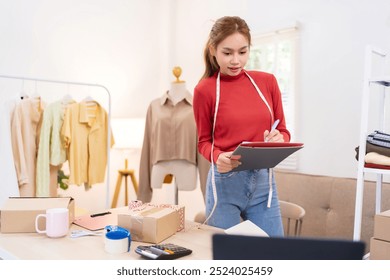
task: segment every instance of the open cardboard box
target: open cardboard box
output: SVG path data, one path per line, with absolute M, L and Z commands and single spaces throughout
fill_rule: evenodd
M 36 232 L 35 227 L 35 219 L 38 214 L 45 214 L 46 210 L 50 208 L 69 208 L 69 222 L 72 223 L 74 219 L 74 211 L 75 207 L 73 198 L 69 197 L 12 197 L 8 199 L 0 210 L 0 232 L 5 233 L 25 233 Z M 39 228 L 45 228 L 45 219 L 39 219 Z
M 174 234 L 178 231 L 182 230 L 184 225 L 181 220 L 184 218 L 184 206 L 176 206 L 176 209 L 147 205 L 144 208 L 129 210 L 118 214 L 118 226 L 126 228 L 131 232 L 132 240 L 153 243 L 159 243 Z

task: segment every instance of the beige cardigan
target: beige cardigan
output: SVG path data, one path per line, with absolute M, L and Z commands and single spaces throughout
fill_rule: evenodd
M 18 182 L 21 197 L 34 197 L 35 195 L 36 162 L 42 116 L 44 105 L 39 97 L 36 98 L 29 98 L 21 100 L 16 106 L 11 118 L 11 132 L 12 146 L 14 159 Z

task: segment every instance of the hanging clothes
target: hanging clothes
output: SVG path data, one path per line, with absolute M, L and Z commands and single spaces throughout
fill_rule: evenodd
M 83 101 L 79 103 L 71 104 L 66 110 L 64 121 L 61 131 L 61 136 L 67 151 L 67 156 L 69 163 L 69 184 L 79 185 L 84 184 L 91 186 L 95 184 L 104 182 L 107 162 L 107 154 L 108 116 L 106 111 L 96 101 L 91 107 L 91 101 Z M 110 148 L 114 143 L 114 138 L 111 132 L 111 139 Z
M 61 130 L 64 120 L 64 116 L 66 107 L 76 102 L 72 100 L 61 100 L 50 104 L 44 110 L 40 134 L 37 162 L 36 183 L 36 196 L 40 197 L 57 196 L 57 173 L 61 166 L 67 159 L 65 146 L 61 138 Z
M 44 104 L 40 97 L 22 99 L 16 106 L 11 118 L 11 129 L 12 147 L 14 159 L 20 194 L 23 197 L 34 197 L 36 192 L 35 184 L 36 176 L 36 162 L 40 131 L 41 119 L 44 107 Z
M 139 189 L 137 199 L 146 202 L 150 202 L 152 197 L 151 178 L 152 166 L 161 161 L 182 159 L 197 166 L 198 171 L 201 175 L 201 188 L 205 190 L 205 180 L 202 178 L 206 178 L 209 166 L 205 161 L 199 160 L 201 157 L 197 151 L 197 135 L 192 105 L 192 95 L 187 91 L 184 99 L 175 105 L 171 101 L 167 92 L 160 98 L 153 100 L 150 104 L 147 111 L 144 138 L 141 154 L 139 178 Z M 200 161 L 203 165 L 198 165 Z
M 14 162 L 12 150 L 11 133 L 11 128 L 10 123 L 12 114 L 16 105 L 17 100 L 10 100 L 7 95 L 0 94 L 0 162 L 0 180 L 1 184 L 0 189 L 0 209 L 9 197 L 19 197 L 20 195 L 17 179 Z

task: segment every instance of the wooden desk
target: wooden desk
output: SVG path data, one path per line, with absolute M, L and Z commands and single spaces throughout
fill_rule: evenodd
M 56 239 L 50 238 L 43 234 L 33 233 L 0 233 L 0 259 L 45 260 L 97 260 L 101 259 L 116 260 L 142 260 L 141 256 L 134 252 L 136 247 L 143 244 L 150 245 L 150 243 L 145 243 L 132 241 L 130 252 L 121 254 L 110 254 L 105 252 L 104 247 L 104 236 L 88 236 L 73 238 L 69 237 L 71 230 L 83 229 L 76 225 L 72 224 L 68 236 Z M 204 225 L 199 228 L 194 225 L 199 225 L 198 223 L 187 221 L 184 230 L 175 234 L 161 243 L 172 243 L 193 249 L 193 253 L 179 259 L 188 260 L 208 260 L 212 259 L 212 249 L 211 238 L 214 233 L 220 233 L 224 230 Z

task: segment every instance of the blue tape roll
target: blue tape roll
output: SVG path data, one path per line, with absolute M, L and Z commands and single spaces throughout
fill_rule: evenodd
M 128 238 L 128 253 L 130 250 L 131 240 L 131 236 L 130 231 L 122 227 L 110 225 L 109 225 L 105 227 L 106 232 L 105 237 L 108 239 L 114 240 L 118 240 L 126 238 Z

